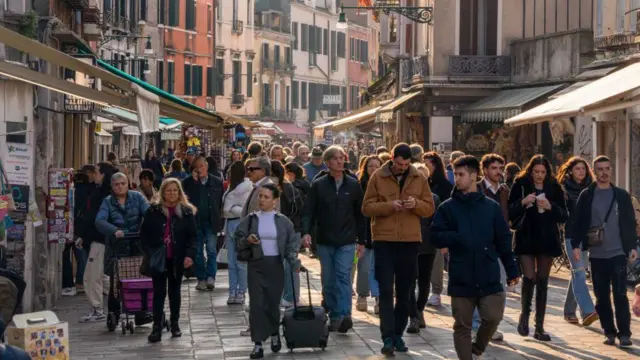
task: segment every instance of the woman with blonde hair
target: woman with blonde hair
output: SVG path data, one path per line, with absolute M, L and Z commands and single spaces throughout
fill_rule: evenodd
M 148 338 L 149 342 L 153 343 L 161 341 L 165 296 L 169 298 L 171 332 L 172 337 L 180 337 L 181 333 L 178 322 L 180 313 L 181 285 L 184 270 L 191 267 L 196 254 L 196 224 L 195 217 L 196 209 L 187 199 L 179 180 L 175 178 L 167 178 L 161 184 L 159 194 L 146 212 L 140 232 L 141 244 L 146 262 L 145 274 L 153 278 L 153 314 L 154 322 L 152 331 Z

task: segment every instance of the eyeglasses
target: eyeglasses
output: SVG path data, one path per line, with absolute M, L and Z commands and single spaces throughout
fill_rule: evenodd
M 255 171 L 260 170 L 263 168 L 259 167 L 248 167 L 247 170 L 250 171 Z

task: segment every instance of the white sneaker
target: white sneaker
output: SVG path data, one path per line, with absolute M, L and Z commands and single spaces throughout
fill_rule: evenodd
M 432 294 L 428 300 L 427 302 L 427 306 L 430 306 L 437 307 L 441 306 L 441 296 L 438 294 Z
M 293 302 L 288 301 L 282 298 L 280 306 L 286 309 L 287 308 L 293 307 Z
M 475 360 L 482 360 L 483 358 L 483 356 L 482 355 L 478 355 L 472 354 L 472 359 Z
M 75 287 L 71 288 L 66 288 L 62 289 L 61 295 L 64 296 L 74 296 L 78 293 L 77 292 Z
M 207 285 L 205 281 L 198 281 L 198 282 L 196 286 L 196 290 L 200 291 L 204 291 L 208 290 Z
M 215 288 L 215 279 L 213 277 L 209 277 L 206 282 L 206 286 L 208 290 L 214 290 Z
M 103 310 L 99 309 L 93 309 L 90 313 L 86 315 L 81 318 L 81 322 L 96 322 L 101 321 L 105 319 L 105 315 Z
M 504 334 L 501 332 L 497 330 L 496 330 L 491 339 L 491 341 L 502 341 L 504 338 Z

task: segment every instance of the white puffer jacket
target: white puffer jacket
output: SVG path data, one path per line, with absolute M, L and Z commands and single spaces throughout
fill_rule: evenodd
M 223 218 L 237 218 L 241 217 L 243 208 L 251 193 L 253 189 L 253 183 L 246 177 L 243 182 L 239 184 L 236 188 L 231 191 L 229 190 L 226 191 L 223 197 Z

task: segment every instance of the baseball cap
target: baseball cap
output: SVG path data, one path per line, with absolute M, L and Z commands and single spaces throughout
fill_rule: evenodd
M 314 147 L 311 152 L 311 157 L 314 158 L 322 157 L 323 156 L 323 152 L 320 148 L 316 147 Z

